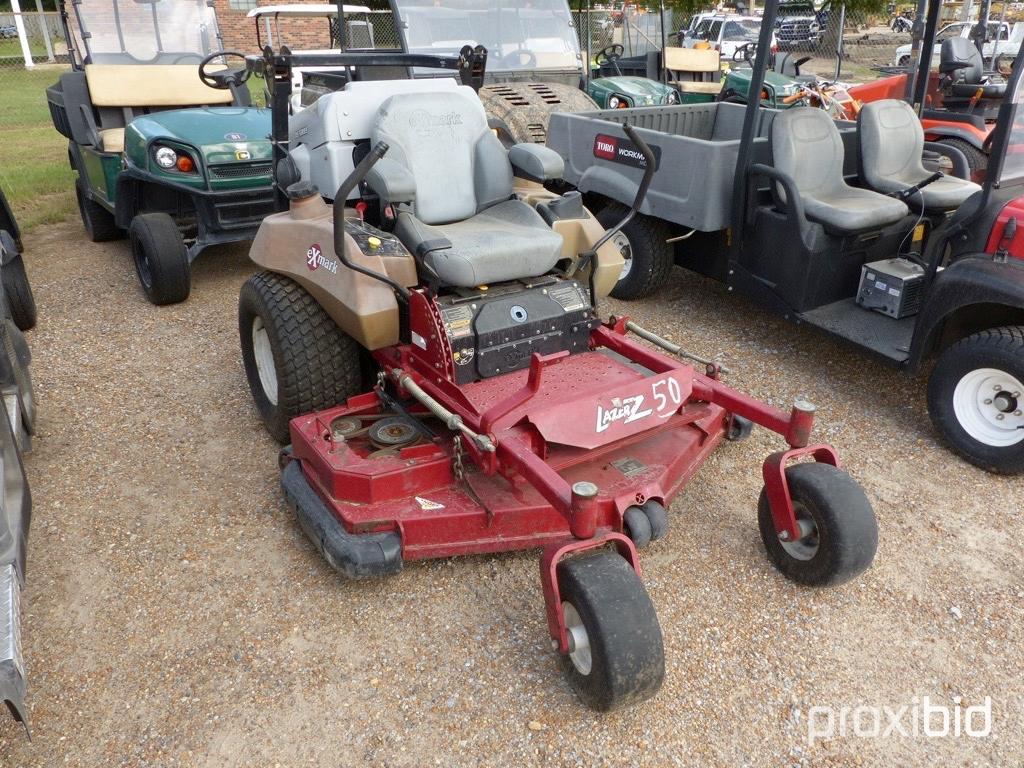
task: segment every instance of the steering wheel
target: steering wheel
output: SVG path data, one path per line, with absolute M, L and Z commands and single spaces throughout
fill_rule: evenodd
M 537 64 L 537 58 L 534 52 L 524 48 L 520 48 L 502 57 L 501 62 L 506 66 L 527 69 L 534 68 Z
M 742 45 L 737 47 L 732 56 L 732 60 L 737 63 L 744 62 L 753 66 L 753 60 L 756 55 L 757 47 L 757 43 L 753 42 L 747 42 Z
M 612 44 L 599 51 L 595 56 L 595 63 L 599 66 L 606 64 L 613 63 L 620 59 L 624 51 L 623 45 L 619 44 Z
M 245 65 L 246 58 L 244 53 L 236 51 L 217 51 L 203 58 L 199 65 L 199 77 L 202 82 L 209 87 L 221 90 L 228 90 L 233 86 L 240 87 L 249 79 L 251 72 Z M 207 71 L 207 66 L 216 58 L 228 59 L 230 57 L 242 59 L 243 66 L 239 68 L 229 68 L 211 71 Z

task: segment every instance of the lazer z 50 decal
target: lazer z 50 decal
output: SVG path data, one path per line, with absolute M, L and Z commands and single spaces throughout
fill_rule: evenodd
M 597 158 L 642 169 L 646 168 L 645 158 L 635 144 L 626 138 L 612 136 L 604 134 L 598 134 L 595 138 L 593 150 L 593 155 Z M 655 171 L 660 164 L 660 147 L 656 145 L 649 145 L 655 157 Z

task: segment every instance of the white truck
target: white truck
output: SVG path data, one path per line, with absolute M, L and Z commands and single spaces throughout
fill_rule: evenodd
M 996 58 L 1000 54 L 1016 55 L 1024 38 L 1024 23 L 990 22 L 986 42 L 983 47 L 983 58 L 987 66 Z M 936 34 L 931 66 L 938 66 L 942 41 L 955 37 L 969 38 L 975 22 L 963 21 L 948 24 Z M 911 44 L 905 44 L 897 47 L 892 65 L 896 67 L 906 67 L 910 62 Z

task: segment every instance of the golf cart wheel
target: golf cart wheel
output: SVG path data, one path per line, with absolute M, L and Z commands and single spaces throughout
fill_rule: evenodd
M 974 465 L 999 474 L 1018 474 L 1024 472 L 1024 326 L 1009 326 L 982 331 L 962 339 L 941 354 L 928 382 L 928 409 L 934 425 L 952 449 Z
M 3 265 L 1 272 L 3 288 L 12 320 L 20 330 L 27 331 L 35 327 L 37 320 L 37 308 L 27 275 L 22 255 L 17 255 L 8 263 Z
M 93 242 L 103 242 L 121 239 L 125 233 L 116 225 L 113 214 L 94 201 L 88 198 L 82 189 L 82 183 L 80 179 L 76 184 L 76 197 L 81 218 L 88 237 Z
M 570 652 L 561 659 L 571 686 L 584 704 L 597 711 L 606 711 L 650 698 L 660 689 L 664 676 L 664 653 L 661 629 L 652 603 L 640 579 L 630 564 L 616 553 L 602 550 L 562 562 L 557 569 L 564 617 L 569 636 Z
M 937 143 L 953 147 L 959 150 L 965 155 L 970 172 L 978 171 L 987 168 L 988 160 L 988 156 L 981 150 L 969 142 L 963 139 L 954 137 L 937 139 Z
M 674 248 L 665 241 L 671 236 L 668 225 L 657 219 L 638 213 L 625 227 L 612 238 L 612 243 L 619 247 L 625 261 L 617 283 L 610 293 L 613 297 L 625 300 L 645 298 L 656 292 L 668 278 L 674 263 Z M 628 211 L 627 207 L 612 201 L 595 216 L 604 228 L 610 228 L 622 220 Z
M 189 297 L 191 282 L 191 271 L 187 248 L 175 221 L 168 213 L 148 213 L 135 216 L 129 228 L 129 235 L 133 259 L 140 283 L 148 299 L 156 306 L 182 302 Z
M 798 583 L 814 586 L 822 586 L 840 584 L 850 580 L 868 568 L 873 560 L 877 546 L 877 524 L 871 505 L 860 486 L 844 471 L 824 463 L 802 463 L 787 468 L 786 477 L 801 536 L 795 541 L 784 541 L 776 532 L 766 492 L 762 491 L 758 505 L 759 530 L 770 560 L 783 575 Z
M 297 416 L 335 406 L 362 391 L 362 357 L 359 345 L 340 329 L 319 303 L 295 281 L 275 273 L 261 272 L 248 279 L 242 288 L 239 301 L 239 329 L 245 373 L 258 411 L 268 432 L 282 445 L 290 442 L 289 421 Z

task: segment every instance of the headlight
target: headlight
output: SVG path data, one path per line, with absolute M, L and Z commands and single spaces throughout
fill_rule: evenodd
M 618 109 L 622 103 L 622 100 L 617 96 L 613 95 L 608 98 L 607 103 L 608 107 L 612 109 Z
M 672 105 L 679 104 L 679 100 L 680 101 L 678 92 L 674 90 L 670 90 L 665 99 L 665 104 Z
M 177 160 L 177 153 L 172 149 L 165 146 L 161 146 L 156 149 L 154 153 L 154 158 L 156 162 L 161 168 L 168 169 L 175 167 Z

